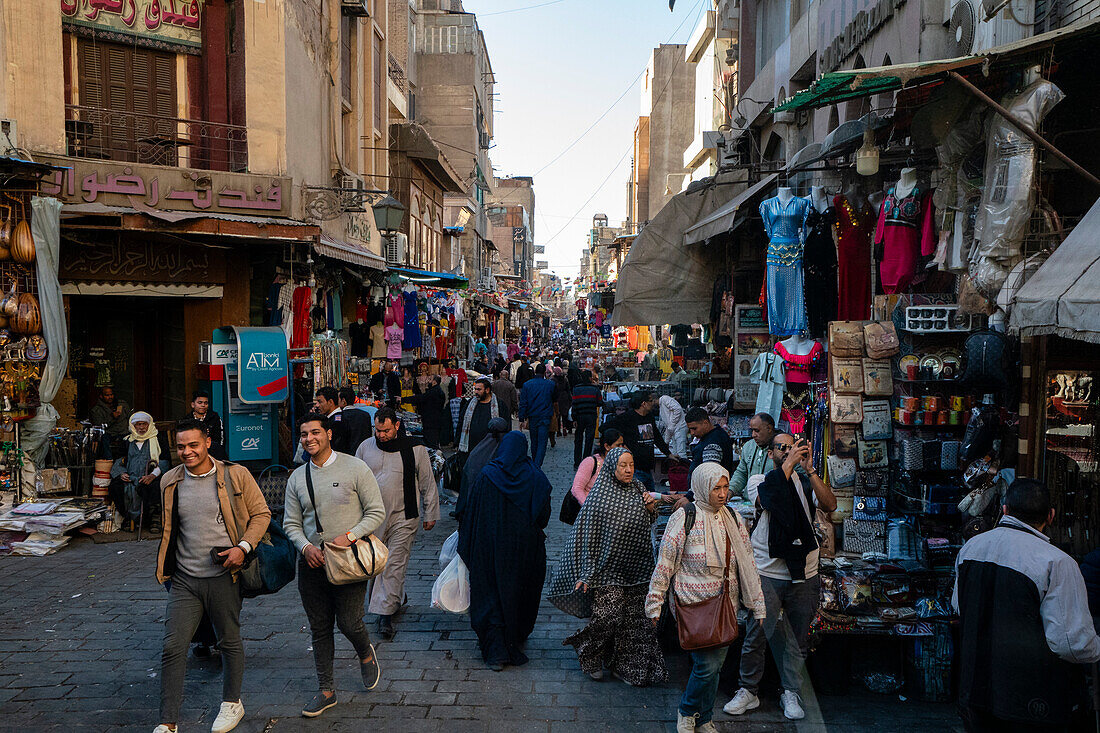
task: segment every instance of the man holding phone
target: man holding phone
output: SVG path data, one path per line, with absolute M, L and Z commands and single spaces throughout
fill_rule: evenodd
M 836 508 L 836 497 L 814 469 L 811 445 L 804 439 L 795 440 L 790 434 L 778 433 L 772 439 L 768 456 L 776 468 L 765 474 L 757 495 L 757 524 L 750 536 L 768 613 L 764 620 L 749 619 L 742 649 L 740 668 L 741 687 L 723 710 L 730 715 L 739 715 L 759 706 L 758 692 L 765 665 L 765 641 L 771 644 L 784 691 L 779 699 L 786 719 L 797 720 L 805 717 L 801 695 L 802 671 L 808 650 L 809 628 L 818 608 L 820 580 L 818 576 L 819 544 L 813 529 L 814 505 L 828 512 Z M 784 625 L 778 624 L 781 611 L 785 618 Z M 801 476 L 796 468 L 801 468 L 805 475 Z
M 243 466 L 222 463 L 209 456 L 211 440 L 205 423 L 188 417 L 177 424 L 176 443 L 181 464 L 162 475 L 162 537 L 157 559 L 156 578 L 170 589 L 162 657 L 160 723 L 153 733 L 175 732 L 182 699 L 188 646 L 205 612 L 216 631 L 223 660 L 223 700 L 211 733 L 227 733 L 243 719 L 244 709 L 240 698 L 245 654 L 240 633 L 241 594 L 236 578 L 248 555 L 264 536 L 272 515 L 254 478 Z

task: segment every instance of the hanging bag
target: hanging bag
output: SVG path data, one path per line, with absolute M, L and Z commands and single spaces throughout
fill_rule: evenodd
M 267 531 L 254 550 L 255 558 L 241 570 L 240 577 L 242 597 L 249 598 L 275 593 L 295 578 L 297 550 L 278 522 L 272 519 Z
M 574 524 L 581 508 L 581 504 L 572 493 L 570 488 L 564 495 L 559 514 L 559 520 L 564 523 L 570 525 Z M 598 469 L 598 462 L 594 456 L 592 456 L 593 464 L 592 476 L 595 476 Z
M 695 603 L 685 604 L 676 599 L 675 591 L 672 592 L 679 641 L 682 648 L 689 651 L 711 649 L 731 645 L 738 637 L 738 627 L 736 611 L 729 598 L 731 557 L 730 538 L 726 535 L 725 568 L 721 592 L 718 596 Z
M 331 542 L 323 541 L 326 577 L 334 585 L 343 585 L 367 581 L 381 573 L 387 563 L 389 554 L 387 547 L 372 533 L 366 538 L 357 539 L 348 547 L 337 546 Z M 306 466 L 306 480 L 309 497 L 314 509 L 316 525 L 319 535 L 324 533 L 317 507 L 311 473 L 311 461 L 307 459 Z

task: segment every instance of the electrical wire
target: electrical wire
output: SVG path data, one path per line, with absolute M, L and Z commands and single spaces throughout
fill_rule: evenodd
M 549 1 L 533 5 L 511 9 L 491 12 L 487 13 L 477 13 L 478 18 L 525 11 L 544 7 L 561 3 L 566 0 L 549 0 Z

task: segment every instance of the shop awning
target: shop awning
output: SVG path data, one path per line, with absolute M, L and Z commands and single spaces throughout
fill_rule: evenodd
M 469 282 L 467 278 L 447 273 L 442 273 L 410 268 L 389 266 L 388 271 L 402 279 L 419 284 L 448 289 L 466 289 Z
M 817 108 L 837 104 L 847 100 L 881 94 L 912 85 L 931 81 L 951 71 L 959 71 L 968 67 L 975 67 L 990 61 L 1008 60 L 1046 49 L 1061 41 L 1080 39 L 1096 32 L 1100 27 L 1100 19 L 1079 21 L 1066 27 L 986 50 L 977 54 L 957 58 L 899 64 L 888 66 L 829 72 L 813 83 L 809 89 L 798 92 L 775 107 L 772 112 Z
M 714 277 L 720 266 L 721 253 L 712 248 L 688 246 L 684 244 L 685 230 L 729 202 L 731 186 L 744 186 L 744 181 L 728 179 L 694 188 L 676 195 L 644 226 L 630 248 L 619 271 L 612 322 L 615 326 L 673 324 L 703 322 L 709 319 Z
M 1017 292 L 1011 309 L 1010 330 L 1026 335 L 1054 334 L 1067 338 L 1100 344 L 1100 199 L 1030 279 Z
M 507 314 L 509 311 L 505 308 L 488 301 L 484 301 L 478 304 L 484 308 L 503 314 Z
M 717 210 L 696 222 L 684 232 L 683 239 L 685 245 L 701 242 L 723 233 L 730 231 L 733 227 L 738 210 L 746 203 L 769 188 L 778 176 L 777 172 L 767 175 L 760 181 L 743 191 Z
M 65 203 L 61 212 L 61 218 L 65 226 L 81 226 L 75 220 L 85 217 L 96 216 L 119 217 L 119 229 L 135 231 L 166 231 L 165 223 L 177 225 L 169 231 L 176 233 L 200 234 L 246 238 L 306 242 L 312 241 L 321 230 L 314 224 L 285 218 L 241 215 L 212 212 L 185 212 L 113 206 L 97 203 Z
M 323 256 L 349 263 L 381 271 L 387 271 L 387 266 L 384 258 L 356 244 L 335 239 L 322 233 L 319 240 L 315 245 L 317 252 Z
M 402 122 L 390 124 L 391 149 L 407 154 L 420 163 L 435 182 L 445 191 L 455 193 L 463 193 L 465 189 L 462 179 L 440 148 L 423 126 L 414 122 Z

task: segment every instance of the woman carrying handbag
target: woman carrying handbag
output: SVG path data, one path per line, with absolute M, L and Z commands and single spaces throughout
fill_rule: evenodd
M 692 474 L 691 488 L 696 501 L 673 513 L 665 530 L 646 600 L 646 614 L 656 626 L 670 585 L 673 590 L 670 604 L 676 617 L 678 635 L 682 647 L 689 652 L 692 660 L 692 671 L 678 708 L 677 733 L 714 733 L 716 729 L 711 721 L 721 669 L 729 647 L 738 636 L 737 615 L 739 604 L 745 606 L 758 620 L 766 617 L 766 607 L 748 533 L 740 517 L 726 506 L 729 496 L 729 474 L 719 463 L 707 462 L 698 466 Z

